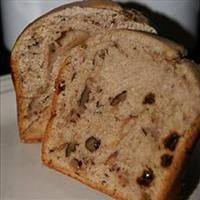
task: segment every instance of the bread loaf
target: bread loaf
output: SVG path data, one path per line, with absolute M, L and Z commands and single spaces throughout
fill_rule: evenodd
M 156 33 L 155 29 L 150 26 L 147 19 L 143 15 L 136 11 L 132 10 L 124 10 L 118 5 L 110 1 L 97 1 L 91 0 L 87 1 L 66 5 L 56 9 L 40 18 L 27 27 L 19 37 L 12 51 L 11 60 L 13 80 L 15 85 L 17 98 L 19 128 L 21 141 L 26 142 L 40 142 L 50 115 L 52 97 L 54 90 L 54 83 L 61 65 L 63 64 L 63 61 L 67 55 L 67 50 L 79 44 L 90 36 L 106 30 L 122 28 L 133 29 Z
M 88 38 L 88 40 L 68 51 L 65 62 L 57 78 L 55 95 L 53 99 L 52 114 L 49 122 L 44 141 L 42 158 L 45 165 L 81 181 L 86 184 L 109 195 L 114 198 L 124 200 L 172 200 L 172 189 L 189 152 L 200 133 L 200 76 L 194 63 L 183 58 L 186 53 L 183 48 L 171 42 L 151 34 L 127 30 L 114 30 Z

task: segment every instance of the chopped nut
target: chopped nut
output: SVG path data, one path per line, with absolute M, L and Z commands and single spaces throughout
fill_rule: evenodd
M 106 166 L 108 164 L 113 164 L 116 160 L 119 154 L 118 151 L 116 151 L 110 155 L 105 162 Z
M 72 153 L 76 151 L 76 147 L 79 145 L 76 143 L 71 143 L 69 144 L 68 144 L 65 150 L 65 157 L 69 157 L 71 154 Z
M 85 105 L 89 100 L 89 95 L 91 91 L 90 90 L 87 85 L 86 85 L 81 95 L 81 97 L 79 101 L 79 106 L 82 107 L 86 108 Z
M 124 102 L 126 100 L 127 96 L 127 91 L 124 91 L 122 92 L 114 97 L 114 98 L 110 100 L 110 104 L 111 106 L 115 106 L 119 104 L 120 102 Z
M 93 137 L 88 138 L 85 143 L 85 145 L 86 149 L 93 153 L 94 152 L 99 148 L 101 144 L 101 140 L 98 139 L 92 136 Z

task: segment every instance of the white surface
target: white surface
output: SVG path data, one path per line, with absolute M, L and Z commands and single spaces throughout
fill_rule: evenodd
M 19 141 L 17 126 L 15 96 L 10 77 L 9 75 L 4 77 L 0 77 L 0 104 L 1 150 L 1 172 L 0 176 L 1 182 L 1 200 L 109 200 L 110 198 L 72 179 L 47 168 L 41 164 L 40 155 L 40 145 L 22 144 Z M 199 200 L 200 194 L 200 184 L 189 200 Z
M 0 180 L 1 186 L 0 199 L 3 200 L 103 200 L 109 200 L 110 198 L 68 177 L 49 169 L 41 164 L 40 153 L 41 150 L 40 145 L 22 144 L 19 141 L 17 126 L 16 111 L 15 94 L 14 94 L 11 82 L 10 77 L 0 77 L 0 83 L 1 91 L 0 100 L 1 146 L 1 167 Z

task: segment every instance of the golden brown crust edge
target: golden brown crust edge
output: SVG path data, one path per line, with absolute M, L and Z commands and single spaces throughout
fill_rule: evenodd
M 186 137 L 184 142 L 177 148 L 177 150 L 179 153 L 178 155 L 176 152 L 174 162 L 177 165 L 172 165 L 173 169 L 170 170 L 170 175 L 165 179 L 165 183 L 160 191 L 163 191 L 159 194 L 159 198 L 157 199 L 169 200 L 175 199 L 176 199 L 176 192 L 174 188 L 180 187 L 175 184 L 179 184 L 179 179 L 181 175 L 181 174 L 186 166 L 186 163 L 193 148 L 195 144 L 198 140 L 200 136 L 200 115 L 199 115 L 194 122 L 191 127 L 189 131 L 186 132 L 184 137 Z
M 22 138 L 23 127 L 24 129 L 22 118 L 23 109 L 22 104 L 23 101 L 20 96 L 22 93 L 21 86 L 20 88 L 19 71 L 18 72 L 19 68 L 17 65 L 17 61 L 14 58 L 14 57 L 11 56 L 11 58 L 10 62 L 12 67 L 11 68 L 11 74 L 13 82 L 15 89 L 16 96 L 17 108 L 17 117 L 19 132 L 20 137 L 20 141 L 24 141 L 23 136 Z
M 22 95 L 21 97 L 22 91 L 20 86 L 19 73 L 19 69 L 17 61 L 16 61 L 12 56 L 10 61 L 12 66 L 11 68 L 11 72 L 12 80 L 14 84 L 16 96 L 17 108 L 17 117 L 18 125 L 20 140 L 23 143 L 40 143 L 42 140 L 43 139 L 39 136 L 26 135 L 24 134 L 25 128 L 23 122 L 23 118 L 22 113 L 24 113 L 24 110 L 22 102 L 23 102 Z

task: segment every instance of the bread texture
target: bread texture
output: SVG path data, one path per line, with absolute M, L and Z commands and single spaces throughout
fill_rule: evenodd
M 85 42 L 69 50 L 64 64 L 56 81 L 56 88 L 53 100 L 52 113 L 45 136 L 42 151 L 42 159 L 45 165 L 74 178 L 94 188 L 107 194 L 116 199 L 127 200 L 167 200 L 172 199 L 172 192 L 173 185 L 180 173 L 189 152 L 200 134 L 200 76 L 195 64 L 183 58 L 186 53 L 183 48 L 171 42 L 154 35 L 137 31 L 123 30 L 113 30 L 91 37 Z
M 56 77 L 69 49 L 79 44 L 90 36 L 107 30 L 123 28 L 146 31 L 149 32 L 156 33 L 156 30 L 150 26 L 147 18 L 137 11 L 133 10 L 124 10 L 117 4 L 107 0 L 101 1 L 90 0 L 62 6 L 48 13 L 32 23 L 22 32 L 13 48 L 11 58 L 12 73 L 14 84 L 16 89 L 18 112 L 18 121 L 21 141 L 33 143 L 41 141 L 50 115 L 52 96 L 54 92 L 54 85 Z

